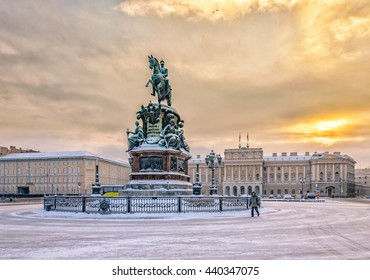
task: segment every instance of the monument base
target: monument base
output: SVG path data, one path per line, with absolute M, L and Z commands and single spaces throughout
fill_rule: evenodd
M 139 180 L 131 180 L 126 186 L 124 190 L 119 191 L 119 196 L 128 197 L 156 197 L 179 196 L 191 196 L 193 193 L 192 184 L 188 182 L 171 180 L 155 180 L 151 181 Z

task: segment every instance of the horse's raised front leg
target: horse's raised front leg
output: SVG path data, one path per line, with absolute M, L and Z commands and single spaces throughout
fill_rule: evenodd
M 149 79 L 145 86 L 148 87 L 148 86 L 151 82 L 152 86 L 152 91 L 151 95 L 154 96 L 155 96 L 155 86 L 152 80 L 150 79 Z

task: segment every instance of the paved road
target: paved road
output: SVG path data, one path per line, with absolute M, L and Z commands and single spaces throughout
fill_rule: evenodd
M 214 214 L 178 214 L 169 216 L 128 214 L 124 215 L 70 214 L 43 211 L 41 204 L 29 205 L 0 206 L 0 259 L 88 259 L 92 260 L 109 259 L 222 259 L 287 260 L 300 259 L 323 260 L 370 259 L 370 203 L 347 201 L 327 201 L 323 203 L 273 202 L 265 201 L 259 217 L 251 218 L 249 212 L 241 212 Z

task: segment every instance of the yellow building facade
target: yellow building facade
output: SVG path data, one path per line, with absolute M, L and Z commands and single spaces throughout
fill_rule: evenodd
M 88 152 L 82 151 L 75 152 L 28 153 L 17 153 L 9 154 L 0 157 L 0 195 L 23 194 L 91 194 L 92 186 L 96 178 L 96 171 L 98 171 L 100 185 L 124 185 L 129 181 L 130 167 L 127 163 L 98 156 Z

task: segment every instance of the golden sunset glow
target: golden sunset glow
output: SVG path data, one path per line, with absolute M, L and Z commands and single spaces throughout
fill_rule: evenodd
M 238 137 L 241 132 L 241 145 L 246 146 L 249 133 L 249 146 L 263 148 L 265 155 L 287 151 L 305 152 L 340 151 L 366 166 L 370 164 L 370 78 L 370 1 L 336 0 L 118 0 L 92 1 L 76 0 L 54 1 L 30 0 L 0 1 L 0 116 L 1 146 L 15 146 L 48 152 L 52 151 L 85 150 L 110 157 L 127 160 L 127 139 L 125 130 L 134 128 L 139 106 L 158 101 L 145 86 L 152 73 L 148 66 L 148 54 L 165 61 L 172 90 L 172 103 L 185 122 L 184 134 L 193 156 L 207 154 L 212 149 L 219 153 L 228 148 L 239 147 Z
M 318 131 L 335 131 L 339 130 L 349 123 L 348 120 L 330 120 L 328 121 L 321 121 L 316 124 L 316 127 Z
M 308 143 L 309 142 L 315 142 L 320 143 L 327 146 L 330 146 L 338 142 L 356 141 L 360 141 L 363 139 L 355 135 L 351 135 L 351 125 L 355 123 L 350 121 L 346 119 L 339 119 L 337 120 L 324 120 L 314 121 L 293 125 L 287 128 L 288 132 L 294 135 L 295 141 L 300 142 Z
M 323 120 L 301 123 L 291 126 L 289 129 L 290 132 L 296 132 L 309 134 L 316 133 L 335 131 L 337 131 L 344 127 L 345 125 L 349 124 L 349 121 L 345 119 L 342 119 L 338 120 Z

